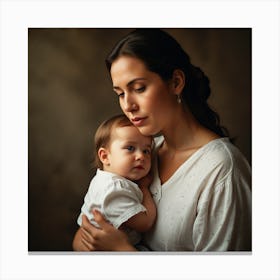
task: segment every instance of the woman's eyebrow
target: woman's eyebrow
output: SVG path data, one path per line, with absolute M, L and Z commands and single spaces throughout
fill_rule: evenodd
M 143 78 L 139 77 L 141 78 L 136 78 L 127 83 L 126 87 L 127 86 L 128 87 L 132 85 L 134 83 L 138 81 L 145 80 L 147 79 Z M 113 86 L 113 89 L 119 89 L 121 88 L 117 86 Z

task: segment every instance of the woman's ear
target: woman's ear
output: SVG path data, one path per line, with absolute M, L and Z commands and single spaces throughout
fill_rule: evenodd
M 173 90 L 174 94 L 179 95 L 181 94 L 185 85 L 185 75 L 183 71 L 179 69 L 175 69 L 177 70 L 174 70 L 172 78 Z
M 108 154 L 109 156 L 109 151 L 105 148 L 101 147 L 98 151 L 98 156 L 100 160 L 103 164 L 103 165 L 107 165 L 106 166 L 110 165 L 109 157 Z

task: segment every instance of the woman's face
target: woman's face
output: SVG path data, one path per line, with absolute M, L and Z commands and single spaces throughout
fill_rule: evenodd
M 172 117 L 177 107 L 176 95 L 172 93 L 172 86 L 166 82 L 157 74 L 148 70 L 143 62 L 139 59 L 129 56 L 121 56 L 112 63 L 111 70 L 111 76 L 114 90 L 119 97 L 120 107 L 130 120 L 140 131 L 144 135 L 154 135 L 161 132 L 161 133 L 166 129 L 172 129 Z

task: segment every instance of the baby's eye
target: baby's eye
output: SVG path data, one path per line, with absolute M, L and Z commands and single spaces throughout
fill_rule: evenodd
M 127 150 L 132 152 L 135 151 L 135 147 L 133 146 L 127 146 L 126 148 Z
M 151 153 L 152 152 L 148 149 L 146 149 L 142 152 L 145 154 L 150 155 Z

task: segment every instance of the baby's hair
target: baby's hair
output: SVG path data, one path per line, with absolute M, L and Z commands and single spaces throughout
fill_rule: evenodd
M 112 117 L 109 119 L 104 121 L 98 128 L 95 134 L 94 140 L 95 142 L 95 157 L 94 164 L 95 168 L 99 168 L 99 169 L 103 170 L 103 165 L 99 158 L 98 153 L 99 149 L 102 147 L 106 148 L 110 145 L 111 137 L 111 133 L 114 128 L 118 127 L 133 126 L 133 125 L 128 118 L 124 114 L 120 114 Z

